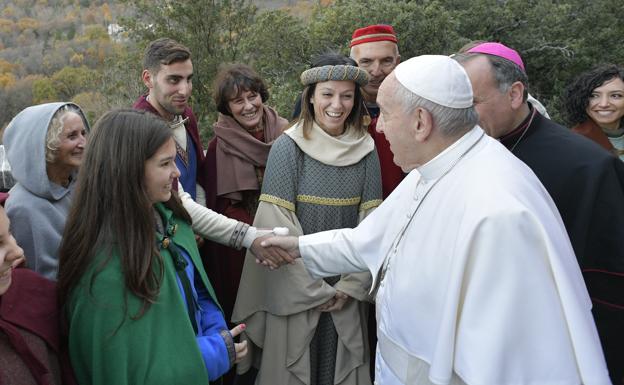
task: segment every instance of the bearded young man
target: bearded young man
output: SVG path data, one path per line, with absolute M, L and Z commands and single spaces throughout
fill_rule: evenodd
M 193 199 L 205 206 L 205 186 L 204 153 L 200 138 L 196 119 L 189 105 L 192 91 L 193 66 L 189 49 L 183 45 L 169 38 L 162 38 L 151 42 L 144 53 L 142 79 L 148 90 L 147 94 L 140 96 L 132 108 L 149 111 L 161 117 L 169 123 L 173 130 L 177 150 L 176 164 L 181 173 L 179 181 L 183 188 Z

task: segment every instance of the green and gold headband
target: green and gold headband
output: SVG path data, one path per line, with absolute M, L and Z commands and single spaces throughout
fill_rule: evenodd
M 302 73 L 300 77 L 301 82 L 305 86 L 316 83 L 321 82 L 334 80 L 335 81 L 341 81 L 346 80 L 355 82 L 362 87 L 368 83 L 368 75 L 366 71 L 355 66 L 347 65 L 326 65 L 326 66 L 310 68 Z

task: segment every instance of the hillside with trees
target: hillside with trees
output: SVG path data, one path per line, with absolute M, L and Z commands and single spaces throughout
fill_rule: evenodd
M 313 55 L 331 49 L 347 54 L 350 35 L 355 28 L 374 23 L 392 23 L 399 37 L 399 45 L 403 59 L 426 53 L 450 54 L 471 40 L 491 40 L 500 41 L 518 50 L 524 59 L 529 77 L 531 93 L 544 103 L 555 120 L 560 120 L 560 97 L 564 86 L 580 72 L 598 63 L 624 63 L 621 41 L 624 31 L 624 15 L 621 4 L 608 0 L 414 0 L 360 0 L 284 1 L 285 7 L 277 8 L 280 2 L 254 2 L 247 0 L 167 0 L 81 1 L 0 0 L 0 108 L 0 126 L 5 126 L 15 113 L 31 104 L 55 100 L 73 100 L 87 110 L 91 121 L 110 108 L 127 106 L 144 90 L 139 80 L 141 51 L 149 40 L 168 35 L 189 46 L 192 51 L 195 72 L 193 106 L 199 118 L 204 137 L 209 136 L 216 113 L 211 97 L 213 80 L 220 64 L 237 61 L 251 64 L 269 82 L 271 94 L 269 101 L 283 116 L 290 116 L 294 100 L 301 89 L 297 78 Z
M 114 76 L 107 71 L 111 63 L 127 55 L 129 44 L 122 42 L 128 38 L 109 34 L 109 29 L 116 24 L 119 17 L 129 13 L 128 6 L 118 2 L 57 0 L 53 1 L 29 0 L 2 0 L 0 15 L 0 108 L 0 126 L 4 127 L 16 113 L 28 105 L 61 100 L 72 100 L 83 106 L 92 120 L 115 103 L 106 93 L 116 93 L 107 80 Z

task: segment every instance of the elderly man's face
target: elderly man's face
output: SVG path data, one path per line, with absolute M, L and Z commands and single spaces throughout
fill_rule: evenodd
M 390 74 L 384 81 L 379 89 L 377 100 L 380 110 L 380 115 L 376 126 L 376 130 L 384 135 L 389 142 L 391 150 L 394 156 L 394 163 L 398 165 L 404 172 L 408 172 L 420 165 L 419 154 L 419 144 L 416 140 L 412 129 L 415 124 L 415 119 L 411 113 L 407 113 L 402 103 L 396 96 L 396 91 L 399 84 L 394 74 Z
M 369 75 L 369 83 L 362 88 L 366 100 L 374 102 L 377 97 L 379 88 L 382 82 L 394 69 L 399 64 L 400 58 L 397 45 L 389 41 L 379 41 L 360 44 L 353 47 L 351 51 L 351 56 L 358 64 L 358 66 L 366 70 Z
M 515 128 L 514 125 L 515 113 L 512 109 L 512 103 L 510 95 L 510 91 L 501 92 L 498 87 L 495 80 L 493 70 L 489 61 L 486 56 L 478 56 L 462 64 L 471 82 L 473 90 L 475 108 L 479 115 L 479 124 L 487 134 L 495 138 L 498 138 Z

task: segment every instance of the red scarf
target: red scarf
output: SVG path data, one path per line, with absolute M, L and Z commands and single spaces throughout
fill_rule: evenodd
M 606 135 L 598 125 L 593 121 L 593 120 L 589 119 L 584 122 L 572 128 L 572 131 L 582 135 L 588 138 L 597 143 L 607 150 L 614 154 L 614 155 L 619 156 L 618 152 L 611 143 Z
M 45 362 L 45 357 L 38 357 L 31 349 L 21 334 L 20 329 L 25 330 L 41 338 L 57 355 L 61 363 L 62 375 L 66 384 L 76 384 L 67 358 L 61 351 L 59 314 L 58 313 L 55 283 L 30 270 L 23 268 L 17 268 L 12 273 L 12 283 L 6 293 L 0 297 L 0 331 L 6 335 L 12 347 L 28 368 L 36 382 L 41 385 L 50 385 L 51 374 Z

